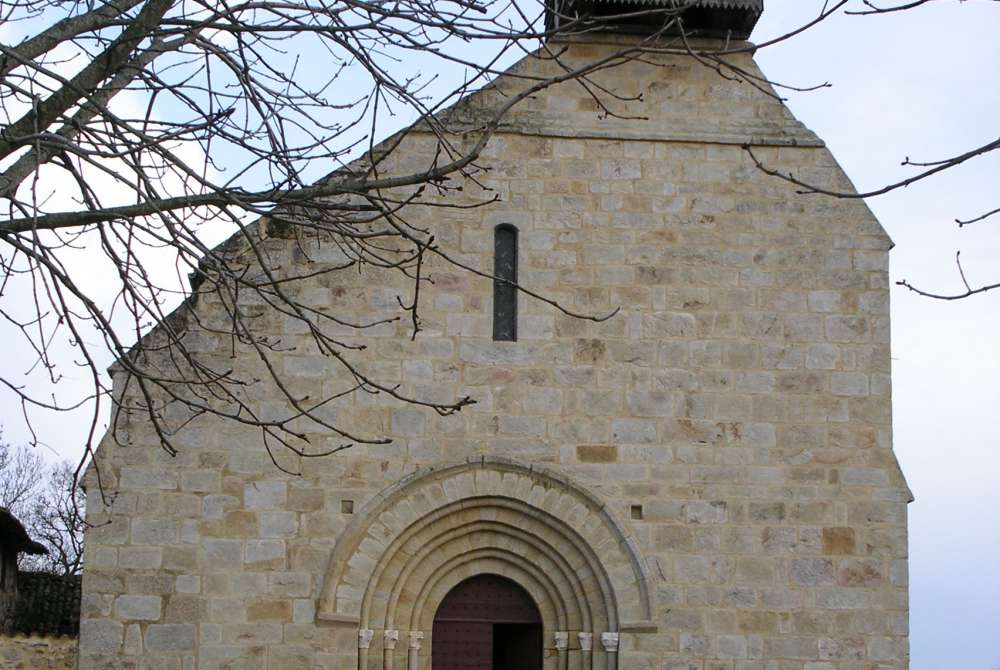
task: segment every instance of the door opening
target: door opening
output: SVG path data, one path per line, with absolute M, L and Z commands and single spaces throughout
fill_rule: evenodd
M 461 582 L 448 593 L 439 607 L 435 617 L 432 638 L 432 670 L 542 670 L 542 621 L 537 607 L 529 594 L 514 581 L 494 575 L 480 575 Z

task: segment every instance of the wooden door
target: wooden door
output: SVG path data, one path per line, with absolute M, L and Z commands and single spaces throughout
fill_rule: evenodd
M 537 607 L 527 592 L 512 580 L 493 575 L 479 575 L 462 582 L 452 589 L 441 603 L 435 617 L 432 638 L 432 670 L 542 670 L 542 622 Z

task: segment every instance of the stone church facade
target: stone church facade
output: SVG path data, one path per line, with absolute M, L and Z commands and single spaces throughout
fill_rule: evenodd
M 422 398 L 474 397 L 478 403 L 451 417 L 363 393 L 346 396 L 328 410 L 348 430 L 393 438 L 390 445 L 357 446 L 327 458 L 283 463 L 302 475 L 286 474 L 273 465 L 256 432 L 205 416 L 177 432 L 180 454 L 169 458 L 142 416 L 124 417 L 121 445 L 108 438 L 97 455 L 112 509 L 91 511 L 81 623 L 80 668 L 448 670 L 445 648 L 473 657 L 474 641 L 501 634 L 484 607 L 448 630 L 439 613 L 457 589 L 483 576 L 535 608 L 523 625 L 537 627 L 539 664 L 546 670 L 903 670 L 908 667 L 906 485 L 891 449 L 888 237 L 862 201 L 810 198 L 756 169 L 743 144 L 763 161 L 835 190 L 853 188 L 823 144 L 767 92 L 726 79 L 684 55 L 654 54 L 593 75 L 621 95 L 620 116 L 601 116 L 588 92 L 571 81 L 546 90 L 515 108 L 484 154 L 486 192 L 469 180 L 456 202 L 500 201 L 479 208 L 412 207 L 408 214 L 475 268 L 492 274 L 499 225 L 513 232 L 518 281 L 581 313 L 620 312 L 603 322 L 572 318 L 521 294 L 517 299 L 515 338 L 495 340 L 493 281 L 432 262 L 435 283 L 422 289 L 423 330 L 413 341 L 406 323 L 390 323 L 354 336 L 368 345 L 357 357 L 377 377 Z M 315 305 L 362 318 L 394 313 L 410 288 L 391 273 L 331 274 L 303 289 Z M 260 326 L 290 345 L 280 359 L 284 377 L 302 396 L 335 393 L 342 371 L 314 351 L 300 325 L 265 311 Z M 383 172 L 410 171 L 434 160 L 435 139 L 417 130 L 386 161 Z M 274 234 L 268 248 L 294 262 L 338 263 L 337 251 Z M 571 63 L 597 59 L 634 38 L 602 34 L 564 44 Z M 221 336 L 189 326 L 189 346 L 210 361 L 232 356 Z M 487 90 L 459 106 L 452 121 L 471 125 L 504 98 Z M 551 76 L 553 62 L 528 56 L 511 73 Z M 208 293 L 193 306 L 204 324 L 223 314 Z M 253 400 L 263 413 L 284 411 L 263 391 Z M 760 74 L 748 52 L 731 58 L 750 74 Z M 337 442 L 316 427 L 304 427 L 313 443 Z M 515 667 L 493 655 L 492 670 Z M 251 355 L 226 364 L 253 367 Z

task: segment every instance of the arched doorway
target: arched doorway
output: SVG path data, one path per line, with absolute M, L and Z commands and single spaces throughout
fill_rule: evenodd
M 482 574 L 468 579 L 458 584 L 446 595 L 435 614 L 432 638 L 432 670 L 542 670 L 542 621 L 537 607 L 529 594 L 514 581 L 495 575 Z

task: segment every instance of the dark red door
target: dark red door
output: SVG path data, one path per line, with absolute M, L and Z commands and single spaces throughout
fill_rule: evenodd
M 527 592 L 512 580 L 493 575 L 479 575 L 462 582 L 452 589 L 441 603 L 435 617 L 432 639 L 432 670 L 542 670 L 542 622 L 537 607 Z

